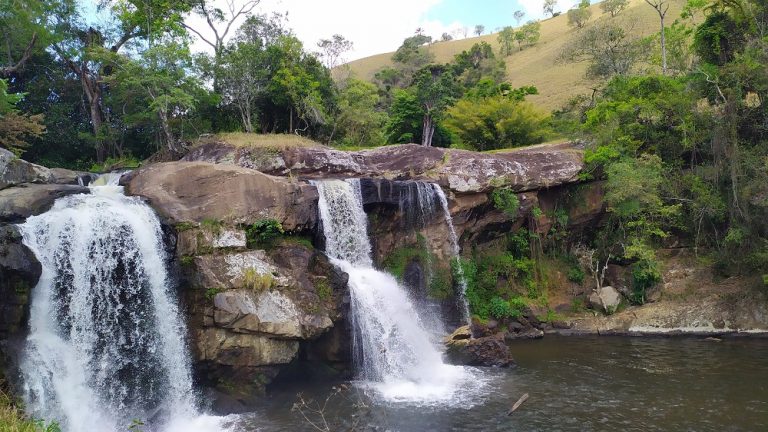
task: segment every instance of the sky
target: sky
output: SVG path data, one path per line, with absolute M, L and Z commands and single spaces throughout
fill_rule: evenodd
M 288 25 L 309 50 L 315 50 L 317 41 L 323 38 L 329 38 L 334 34 L 340 34 L 355 43 L 353 49 L 343 60 L 348 61 L 384 52 L 394 51 L 406 37 L 413 35 L 416 29 L 422 27 L 427 35 L 438 38 L 445 32 L 459 38 L 464 37 L 461 28 L 468 27 L 470 37 L 475 25 L 482 24 L 488 33 L 499 27 L 516 24 L 513 14 L 515 10 L 522 10 L 526 13 L 524 21 L 543 18 L 543 0 L 261 0 L 258 9 L 259 13 L 288 12 Z M 575 4 L 578 0 L 559 0 L 557 11 L 565 11 Z M 205 25 L 201 18 L 192 17 L 187 23 L 203 29 Z M 205 49 L 204 44 L 198 43 L 193 46 L 196 51 Z
M 517 24 L 512 14 L 517 10 L 525 12 L 524 22 L 543 18 L 543 0 L 261 0 L 255 12 L 260 13 L 287 12 L 289 25 L 308 51 L 315 51 L 317 42 L 323 38 L 329 38 L 334 34 L 340 34 L 354 43 L 353 50 L 345 55 L 343 60 L 347 61 L 396 50 L 405 38 L 413 35 L 417 28 L 423 28 L 426 34 L 438 40 L 443 33 L 449 33 L 455 38 L 464 38 L 463 28 L 468 28 L 468 36 L 473 36 L 474 26 L 480 24 L 484 26 L 486 33 L 493 32 L 500 27 Z M 197 15 L 187 18 L 187 24 L 207 35 L 211 33 L 203 19 Z M 81 0 L 85 15 L 93 19 L 99 17 L 94 8 L 98 0 Z M 564 12 L 576 4 L 579 0 L 558 0 L 557 10 Z M 233 1 L 240 6 L 244 0 L 211 0 L 212 4 L 225 10 L 228 1 Z M 198 39 L 192 46 L 193 51 L 209 51 L 210 47 Z M 232 27 L 231 37 L 239 22 Z

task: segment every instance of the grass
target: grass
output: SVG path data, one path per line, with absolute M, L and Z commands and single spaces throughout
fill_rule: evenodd
M 231 133 L 222 133 L 202 138 L 196 143 L 199 145 L 215 142 L 223 141 L 236 147 L 263 148 L 278 150 L 299 147 L 317 147 L 322 145 L 312 140 L 293 134 L 263 134 L 235 132 Z
M 587 65 L 583 63 L 573 64 L 561 64 L 556 61 L 566 44 L 575 37 L 578 31 L 567 25 L 567 10 L 559 16 L 541 21 L 541 40 L 534 46 L 514 53 L 505 59 L 507 68 L 507 80 L 514 86 L 535 85 L 538 89 L 540 94 L 527 97 L 528 100 L 546 109 L 558 109 L 572 97 L 581 94 L 591 94 L 595 83 L 585 80 L 584 75 Z M 616 17 L 633 29 L 632 33 L 639 36 L 647 36 L 659 31 L 658 15 L 644 0 L 630 0 L 629 7 Z M 435 56 L 435 61 L 444 63 L 452 60 L 455 55 L 482 41 L 489 43 L 498 53 L 497 33 L 447 42 L 437 42 L 428 47 Z M 382 68 L 391 65 L 391 57 L 393 53 L 384 53 L 350 62 L 349 66 L 353 74 L 362 79 L 371 80 L 376 72 Z M 686 0 L 672 0 L 666 22 L 671 24 L 678 16 Z M 592 16 L 590 23 L 611 18 L 603 13 L 598 3 L 591 6 Z M 510 12 L 508 25 L 513 25 L 514 21 Z
M 44 422 L 40 421 L 31 420 L 27 418 L 22 410 L 15 404 L 13 399 L 7 394 L 0 389 L 0 432 L 59 432 L 60 429 L 56 423 L 45 424 Z

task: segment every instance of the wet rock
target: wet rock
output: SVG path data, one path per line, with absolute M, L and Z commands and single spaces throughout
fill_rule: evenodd
M 195 286 L 205 289 L 213 288 L 222 289 L 239 289 L 244 288 L 259 291 L 280 287 L 291 287 L 294 283 L 291 277 L 281 272 L 264 250 L 254 250 L 239 253 L 196 256 L 194 260 L 195 266 Z
M 250 224 L 260 220 L 273 219 L 281 223 L 284 229 L 291 231 L 312 229 L 317 222 L 317 190 L 310 185 L 284 178 L 270 176 L 247 168 L 199 162 L 168 162 L 148 165 L 122 178 L 128 194 L 146 197 L 157 211 L 173 223 L 186 222 L 201 222 L 205 220 L 225 221 L 234 224 Z
M 588 298 L 590 305 L 593 309 L 602 310 L 608 314 L 615 313 L 621 302 L 621 295 L 617 290 L 610 286 L 604 286 L 599 290 L 593 291 Z
M 515 364 L 508 347 L 505 342 L 503 333 L 479 338 L 468 338 L 466 337 L 470 330 L 468 326 L 462 326 L 444 340 L 447 349 L 446 353 L 449 363 L 474 366 L 484 366 L 507 367 L 512 366 Z
M 531 327 L 527 327 L 516 332 L 509 332 L 504 335 L 505 340 L 509 341 L 516 340 L 538 339 L 544 337 L 544 332 L 539 329 Z
M 7 222 L 18 223 L 30 216 L 44 213 L 52 207 L 56 199 L 69 195 L 81 193 L 89 193 L 89 188 L 72 185 L 40 184 L 23 184 L 21 185 L 0 190 L 0 222 Z
M 41 273 L 41 266 L 32 251 L 22 244 L 22 236 L 14 225 L 2 225 L 0 229 L 0 339 L 5 339 L 8 335 L 19 331 L 26 320 L 28 313 L 29 298 L 32 288 L 36 285 Z
M 298 354 L 299 342 L 295 340 L 275 339 L 265 336 L 235 333 L 223 328 L 205 328 L 200 331 L 196 338 L 199 355 L 198 359 L 204 361 L 214 361 L 221 365 L 247 367 L 287 364 Z

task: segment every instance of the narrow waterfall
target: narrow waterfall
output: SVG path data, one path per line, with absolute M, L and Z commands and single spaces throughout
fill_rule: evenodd
M 348 274 L 351 297 L 351 320 L 354 330 L 353 343 L 356 366 L 361 378 L 387 399 L 405 401 L 441 401 L 454 399 L 457 392 L 471 380 L 471 373 L 465 368 L 443 364 L 441 352 L 432 343 L 411 301 L 392 275 L 374 269 L 367 229 L 367 218 L 363 208 L 359 180 L 330 180 L 314 182 L 320 195 L 319 210 L 326 241 L 326 253 L 335 265 Z
M 65 432 L 96 431 L 102 432 L 125 431 L 136 420 L 147 424 L 140 429 L 148 431 L 220 430 L 219 418 L 198 415 L 186 345 L 186 330 L 168 275 L 160 222 L 152 210 L 137 197 L 124 196 L 115 176 L 103 176 L 90 193 L 60 198 L 49 212 L 30 218 L 20 226 L 24 244 L 34 252 L 42 266 L 42 275 L 32 294 L 30 330 L 21 364 L 26 406 L 32 416 L 57 421 Z
M 436 184 L 432 184 L 433 189 L 438 198 L 444 214 L 444 218 L 449 230 L 449 239 L 451 243 L 451 250 L 453 257 L 456 262 L 456 274 L 460 291 L 458 298 L 459 305 L 463 315 L 464 323 L 471 324 L 471 316 L 469 306 L 466 295 L 467 284 L 460 261 L 460 248 L 457 235 L 453 223 L 448 204 L 447 198 L 441 188 Z

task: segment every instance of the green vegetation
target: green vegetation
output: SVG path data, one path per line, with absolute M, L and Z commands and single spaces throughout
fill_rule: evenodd
M 34 420 L 28 419 L 20 407 L 18 402 L 12 398 L 0 388 L 0 430 L 4 432 L 60 432 L 61 430 L 58 424 L 54 422 L 48 423 L 41 420 Z M 0 381 L 0 387 L 4 383 Z
M 245 287 L 257 292 L 266 291 L 274 287 L 275 283 L 274 275 L 267 273 L 259 273 L 255 268 L 247 268 L 243 273 L 243 283 Z
M 284 234 L 284 231 L 280 222 L 273 219 L 266 219 L 255 222 L 254 224 L 245 227 L 247 247 L 250 248 L 254 248 L 261 247 L 268 248 L 273 246 L 275 240 Z
M 511 189 L 505 188 L 500 188 L 494 190 L 491 194 L 491 199 L 495 208 L 502 211 L 511 218 L 516 217 L 519 211 L 520 205 L 518 197 Z
M 457 278 L 449 276 L 448 272 L 432 267 L 437 265 L 438 261 L 434 255 L 430 252 L 426 244 L 426 240 L 423 236 L 417 235 L 417 245 L 413 246 L 408 246 L 395 249 L 383 262 L 383 267 L 390 273 L 395 276 L 398 280 L 403 281 L 406 268 L 411 262 L 418 262 L 425 271 L 432 269 L 432 271 L 426 275 L 428 279 L 427 283 L 428 295 L 432 298 L 440 300 L 449 298 L 454 295 L 452 283 Z
M 329 300 L 332 297 L 333 293 L 332 287 L 329 280 L 324 277 L 322 278 L 318 278 L 314 279 L 314 286 L 319 299 L 323 301 Z
M 211 300 L 219 293 L 220 293 L 226 290 L 225 289 L 220 287 L 212 287 L 214 288 L 210 288 L 206 289 L 205 294 L 206 299 Z

